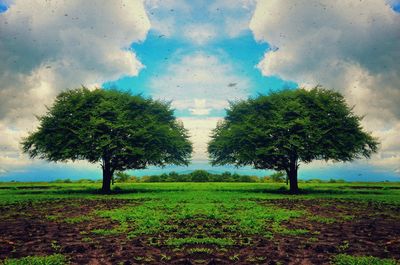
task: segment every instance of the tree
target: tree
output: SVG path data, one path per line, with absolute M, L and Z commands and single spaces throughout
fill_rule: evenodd
M 102 190 L 105 194 L 110 192 L 110 185 L 114 171 L 122 171 L 130 169 L 143 169 L 150 165 L 161 166 L 168 164 L 187 165 L 192 151 L 192 146 L 188 139 L 188 133 L 181 123 L 175 119 L 170 104 L 121 91 L 99 89 L 91 90 L 84 88 L 69 90 L 58 95 L 53 105 L 44 116 L 38 117 L 40 124 L 38 129 L 22 140 L 23 151 L 29 154 L 31 158 L 36 157 L 50 161 L 61 162 L 80 160 L 86 160 L 92 163 L 100 162 L 103 172 L 103 179 Z
M 208 147 L 211 161 L 213 165 L 233 164 L 237 166 L 250 165 L 258 169 L 270 169 L 278 171 L 285 171 L 290 181 L 290 193 L 298 193 L 298 187 L 297 174 L 300 163 L 308 163 L 314 160 L 349 161 L 363 157 L 369 158 L 371 154 L 377 151 L 378 141 L 368 133 L 364 132 L 360 124 L 362 118 L 354 114 L 352 108 L 348 107 L 343 96 L 339 93 L 319 87 L 309 90 L 301 89 L 273 92 L 267 95 L 261 95 L 253 99 L 231 102 L 225 118 L 213 131 Z

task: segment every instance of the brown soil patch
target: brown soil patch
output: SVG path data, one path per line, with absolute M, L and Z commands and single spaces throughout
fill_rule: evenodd
M 104 236 L 91 233 L 93 229 L 110 229 L 118 224 L 97 216 L 74 225 L 55 218 L 59 216 L 66 218 L 90 215 L 93 210 L 104 209 L 111 209 L 128 205 L 136 205 L 137 201 L 112 199 L 102 200 L 70 199 L 0 206 L 0 260 L 7 258 L 16 258 L 32 255 L 47 255 L 58 253 L 68 256 L 73 264 L 243 264 L 329 264 L 332 256 L 341 253 L 356 255 L 372 255 L 377 257 L 400 259 L 400 207 L 375 203 L 356 202 L 345 200 L 274 200 L 260 201 L 259 203 L 289 209 L 300 209 L 310 213 L 305 216 L 291 220 L 281 225 L 288 229 L 308 229 L 310 233 L 298 235 L 276 234 L 270 239 L 255 235 L 245 235 L 228 230 L 229 223 L 218 220 L 197 219 L 181 221 L 171 220 L 168 224 L 177 227 L 166 234 L 151 235 L 128 239 L 124 234 Z M 236 243 L 232 246 L 219 247 L 213 244 L 189 244 L 178 247 L 166 246 L 165 241 L 171 237 L 183 237 L 199 236 L 192 231 L 200 232 L 206 236 L 225 238 L 230 236 Z M 315 216 L 327 218 L 333 222 L 326 223 L 310 218 Z M 54 220 L 48 217 L 55 216 Z
M 281 225 L 289 229 L 305 229 L 311 232 L 307 234 L 298 236 L 294 236 L 274 235 L 274 242 L 278 246 L 274 253 L 281 258 L 277 260 L 283 261 L 283 264 L 329 264 L 332 255 L 343 253 L 351 255 L 370 255 L 382 258 L 393 258 L 400 261 L 400 207 L 386 204 L 369 202 L 357 202 L 346 200 L 319 200 L 276 200 L 269 203 L 273 205 L 288 209 L 293 209 L 306 210 L 309 214 L 300 218 L 293 219 Z M 330 222 L 316 221 L 316 217 L 328 218 Z

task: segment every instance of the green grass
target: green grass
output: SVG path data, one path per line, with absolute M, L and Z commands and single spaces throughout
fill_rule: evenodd
M 181 192 L 170 192 L 144 193 L 147 199 L 138 205 L 128 206 L 111 210 L 102 210 L 95 212 L 98 216 L 119 222 L 120 228 L 115 228 L 117 231 L 126 232 L 129 238 L 141 235 L 150 235 L 160 233 L 167 233 L 174 229 L 178 228 L 167 223 L 178 223 L 183 220 L 188 227 L 192 222 L 195 227 L 189 227 L 191 232 L 198 233 L 202 233 L 202 227 L 196 227 L 196 222 L 207 220 L 207 222 L 221 222 L 228 223 L 230 232 L 239 232 L 250 235 L 259 234 L 271 235 L 271 227 L 277 227 L 283 221 L 302 216 L 305 212 L 299 211 L 282 209 L 266 205 L 261 205 L 257 200 L 248 200 L 263 194 L 251 194 L 234 191 L 220 192 L 213 190 L 189 190 Z M 189 232 L 184 230 L 179 231 L 182 234 Z M 213 227 L 208 227 L 207 230 L 213 229 Z M 105 231 L 100 231 L 104 234 L 108 233 Z
M 189 250 L 188 248 L 188 253 L 192 254 L 197 253 L 201 253 L 212 254 L 213 252 L 213 250 L 209 248 L 190 248 Z
M 279 225 L 279 223 L 275 223 L 274 225 L 273 223 L 273 227 L 272 231 L 275 233 L 279 233 L 279 234 L 291 236 L 302 235 L 309 233 L 309 231 L 305 229 L 288 229 Z
M 63 219 L 65 223 L 66 222 L 70 224 L 74 224 L 81 223 L 86 221 L 90 221 L 92 218 L 91 216 L 85 215 L 81 215 L 83 216 L 72 217 Z
M 188 238 L 171 238 L 166 241 L 166 245 L 170 246 L 179 247 L 189 244 L 204 245 L 209 245 L 207 244 L 215 245 L 221 247 L 229 246 L 234 245 L 235 241 L 229 238 L 213 238 L 209 237 L 203 238 L 196 238 L 190 237 Z
M 341 254 L 334 257 L 333 262 L 334 265 L 394 265 L 398 264 L 395 260 L 391 259 L 381 259 L 376 257 L 368 256 L 354 256 L 343 254 Z
M 67 258 L 64 256 L 60 254 L 53 254 L 55 255 L 45 256 L 30 256 L 18 259 L 7 259 L 4 261 L 4 265 L 60 265 L 67 264 Z M 1 260 L 0 263 L 1 265 Z
M 335 218 L 332 218 L 320 216 L 315 215 L 317 216 L 310 216 L 308 219 L 308 220 L 317 222 L 325 224 L 331 224 L 337 221 Z
M 210 222 L 225 222 L 223 228 L 232 233 L 238 232 L 250 235 L 258 234 L 270 237 L 275 233 L 294 234 L 306 233 L 306 230 L 299 229 L 292 231 L 280 227 L 281 222 L 307 215 L 305 211 L 281 209 L 262 202 L 267 202 L 271 199 L 283 198 L 298 199 L 339 199 L 364 201 L 387 202 L 394 204 L 400 204 L 400 183 L 301 183 L 302 194 L 294 196 L 286 195 L 286 184 L 274 183 L 124 183 L 118 184 L 119 193 L 111 195 L 102 195 L 98 193 L 100 183 L 0 183 L 0 204 L 19 203 L 26 201 L 38 203 L 42 200 L 57 200 L 71 198 L 83 198 L 88 199 L 111 198 L 129 199 L 137 203 L 119 208 L 108 210 L 95 210 L 92 216 L 82 216 L 66 218 L 61 215 L 48 215 L 47 219 L 55 221 L 61 220 L 73 224 L 88 221 L 96 215 L 103 218 L 108 218 L 117 222 L 118 226 L 111 229 L 97 229 L 91 232 L 102 235 L 112 235 L 120 233 L 127 233 L 128 237 L 161 233 L 168 233 L 177 229 L 182 229 L 181 233 L 202 232 L 200 227 L 188 227 L 186 232 L 184 228 L 178 228 L 172 224 L 184 220 L 188 224 L 203 220 Z M 314 216 L 308 220 L 329 224 L 336 221 L 332 218 Z M 211 226 L 206 229 L 218 233 L 218 229 Z
M 121 192 L 107 197 L 128 198 L 141 198 L 158 193 L 167 192 L 165 193 L 207 191 L 230 192 L 250 195 L 255 198 L 280 198 L 287 197 L 287 194 L 283 193 L 286 189 L 286 185 L 281 183 L 120 183 L 118 186 Z M 67 198 L 89 198 L 93 199 L 104 198 L 104 195 L 99 194 L 101 183 L 12 183 L 0 182 L 0 204 L 16 203 L 26 201 L 49 200 Z M 400 183 L 300 183 L 299 186 L 303 193 L 294 197 L 298 198 L 336 198 L 345 199 L 377 201 L 400 204 Z

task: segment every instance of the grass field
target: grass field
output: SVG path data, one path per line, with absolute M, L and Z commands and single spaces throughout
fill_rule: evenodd
M 98 195 L 99 184 L 11 183 L 0 183 L 0 264 L 210 264 L 397 264 L 400 259 L 400 183 L 371 183 L 301 184 L 302 195 L 287 195 L 285 184 L 261 183 L 141 183 L 117 184 L 112 195 Z

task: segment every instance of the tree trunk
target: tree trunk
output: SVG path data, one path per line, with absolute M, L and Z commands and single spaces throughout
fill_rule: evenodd
M 298 177 L 297 172 L 298 174 L 298 169 L 297 160 L 295 160 L 290 162 L 290 166 L 288 170 L 287 171 L 288 178 L 290 183 L 290 193 L 293 194 L 297 194 L 299 193 L 298 184 Z
M 110 194 L 111 192 L 111 183 L 113 172 L 110 166 L 110 161 L 104 160 L 103 161 L 103 166 L 102 164 L 103 172 L 103 176 L 102 189 L 102 193 L 106 194 Z
M 290 188 L 290 193 L 293 194 L 297 194 L 299 193 L 298 184 L 297 173 L 297 169 L 293 171 L 291 171 L 289 172 Z

